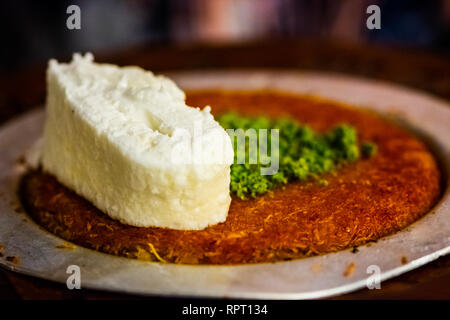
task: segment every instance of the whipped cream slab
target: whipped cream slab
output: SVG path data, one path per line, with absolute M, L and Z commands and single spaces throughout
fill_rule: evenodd
M 82 56 L 75 54 L 71 63 L 63 65 L 51 59 L 47 72 L 47 94 L 46 115 L 41 160 L 42 168 L 55 176 L 60 182 L 85 198 L 111 217 L 129 225 L 144 227 L 152 226 L 179 229 L 201 229 L 213 224 L 225 221 L 231 199 L 229 194 L 230 166 L 233 161 L 233 151 L 230 139 L 224 129 L 214 120 L 209 107 L 202 109 L 188 107 L 185 103 L 185 95 L 171 80 L 136 67 L 119 67 L 112 65 L 94 63 L 92 54 Z

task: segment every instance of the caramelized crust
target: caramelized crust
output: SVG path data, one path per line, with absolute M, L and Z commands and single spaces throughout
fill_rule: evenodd
M 198 231 L 186 231 L 157 228 L 141 228 L 124 225 L 111 219 L 87 201 L 62 185 L 53 176 L 34 170 L 23 177 L 20 191 L 23 203 L 34 220 L 52 233 L 82 246 L 111 254 L 146 260 L 163 260 L 168 262 L 190 264 L 235 264 L 271 262 L 327 253 L 370 242 L 402 229 L 426 213 L 437 200 L 440 194 L 440 174 L 435 160 L 424 144 L 408 132 L 372 113 L 343 106 L 332 102 L 267 91 L 261 92 L 204 91 L 188 93 L 188 105 L 211 105 L 215 114 L 231 110 L 250 115 L 260 114 L 276 117 L 288 115 L 321 131 L 343 122 L 353 125 L 358 129 L 360 141 L 371 140 L 378 144 L 378 154 L 372 158 L 349 165 L 325 177 L 329 182 L 328 186 L 321 186 L 318 182 L 293 183 L 253 200 L 233 199 L 226 222 Z

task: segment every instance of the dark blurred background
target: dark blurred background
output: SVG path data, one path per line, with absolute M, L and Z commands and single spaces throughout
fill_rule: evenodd
M 75 51 L 110 52 L 141 45 L 185 45 L 203 43 L 216 45 L 304 38 L 399 47 L 430 51 L 448 56 L 450 32 L 450 0 L 340 0 L 153 0 L 91 0 L 69 1 L 65 0 L 45 1 L 6 0 L 1 2 L 0 32 L 3 40 L 0 63 L 0 71 L 8 72 L 36 64 L 41 64 L 52 57 L 67 59 Z M 381 30 L 368 30 L 365 23 L 368 16 L 366 7 L 376 3 L 381 9 Z M 70 30 L 66 28 L 67 6 L 77 4 L 81 10 L 81 30 Z
M 297 69 L 338 73 L 387 81 L 426 91 L 450 100 L 450 0 L 210 0 L 50 0 L 44 1 L 0 0 L 0 33 L 3 40 L 0 53 L 0 123 L 45 102 L 45 68 L 50 57 L 67 62 L 74 52 L 93 52 L 97 61 L 126 65 L 137 65 L 158 73 L 174 70 L 204 69 L 255 68 Z M 371 5 L 379 6 L 381 13 L 381 28 L 370 30 L 366 24 L 368 17 L 367 8 Z M 66 23 L 71 14 L 66 11 L 70 5 L 79 6 L 81 13 L 81 29 L 69 30 Z

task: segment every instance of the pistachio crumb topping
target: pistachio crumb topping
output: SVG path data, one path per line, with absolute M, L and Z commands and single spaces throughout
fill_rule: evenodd
M 261 168 L 267 167 L 267 161 L 260 153 L 258 148 L 256 164 L 249 161 L 249 139 L 245 138 L 245 145 L 240 145 L 233 140 L 235 158 L 231 168 L 231 182 L 230 187 L 231 193 L 242 199 L 253 197 L 263 194 L 276 187 L 292 181 L 303 181 L 307 179 L 316 179 L 323 187 L 328 184 L 327 180 L 322 178 L 321 175 L 334 170 L 341 166 L 358 160 L 361 152 L 364 156 L 373 156 L 376 151 L 376 145 L 371 142 L 364 142 L 359 148 L 356 129 L 348 124 L 341 124 L 322 134 L 316 132 L 307 125 L 301 124 L 290 118 L 271 119 L 263 116 L 244 116 L 233 112 L 229 112 L 218 117 L 218 122 L 226 129 L 241 129 L 245 131 L 249 129 L 255 129 L 258 144 L 261 137 L 259 129 L 266 129 L 269 133 L 271 129 L 279 129 L 279 151 L 278 160 L 279 166 L 278 171 L 271 175 L 261 175 Z M 264 137 L 267 141 L 267 151 L 271 149 L 272 137 L 268 132 Z M 238 163 L 236 159 L 245 158 L 245 163 Z M 231 139 L 236 141 L 236 135 Z M 267 155 L 272 158 L 275 155 Z
M 363 142 L 361 145 L 361 151 L 363 155 L 365 158 L 369 158 L 375 155 L 377 151 L 377 146 L 375 143 L 368 141 L 367 142 Z

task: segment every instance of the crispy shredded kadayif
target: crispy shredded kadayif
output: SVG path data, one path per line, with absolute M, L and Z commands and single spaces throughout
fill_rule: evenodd
M 111 219 L 85 200 L 57 182 L 55 178 L 40 171 L 33 171 L 27 174 L 22 181 L 20 193 L 28 213 L 43 227 L 61 237 L 79 245 L 112 254 L 147 260 L 191 264 L 237 264 L 279 261 L 326 253 L 367 243 L 402 229 L 428 212 L 440 195 L 440 174 L 435 159 L 422 142 L 400 127 L 372 113 L 321 100 L 272 92 L 245 92 L 207 91 L 188 93 L 188 105 L 211 105 L 213 112 L 218 115 L 231 111 L 247 116 L 261 115 L 272 118 L 289 117 L 302 124 L 306 124 L 319 133 L 323 133 L 344 122 L 357 130 L 359 141 L 372 141 L 369 145 L 361 146 L 361 151 L 372 155 L 347 164 L 324 174 L 321 178 L 328 182 L 324 184 L 316 179 L 289 182 L 254 198 L 250 197 L 243 200 L 234 195 L 226 222 L 198 231 L 188 231 L 157 228 L 141 228 L 124 225 Z

